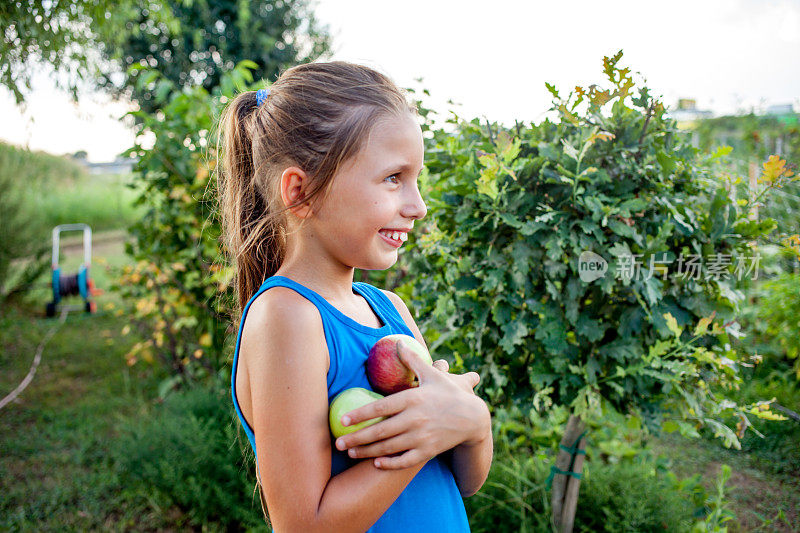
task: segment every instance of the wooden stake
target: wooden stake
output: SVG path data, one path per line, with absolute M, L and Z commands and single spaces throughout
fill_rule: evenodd
M 574 516 L 576 508 L 579 482 L 574 488 L 574 502 L 570 502 L 571 507 L 571 514 L 566 522 L 565 506 L 568 486 L 568 482 L 580 480 L 561 474 L 556 474 L 553 480 L 551 498 L 553 523 L 559 533 L 571 533 L 574 521 Z M 568 419 L 564 435 L 561 442 L 564 447 L 568 448 L 574 445 L 578 437 L 585 429 L 585 424 L 576 415 L 571 415 Z M 573 455 L 563 449 L 559 448 L 555 466 L 559 471 L 570 471 Z M 583 457 L 581 454 L 579 463 L 582 470 Z M 576 471 L 577 459 L 571 471 Z M 585 438 L 581 440 L 585 448 Z M 565 529 L 568 523 L 570 529 Z
M 572 533 L 578 500 L 579 488 L 581 483 L 581 479 L 569 476 L 568 483 L 564 500 L 562 518 L 563 527 L 566 533 Z M 585 454 L 577 454 L 574 461 L 572 471 L 581 474 L 585 458 Z M 578 450 L 585 450 L 586 444 L 586 438 L 582 437 L 578 446 Z

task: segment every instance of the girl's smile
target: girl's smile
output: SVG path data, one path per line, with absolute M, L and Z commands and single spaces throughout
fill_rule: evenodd
M 406 231 L 387 231 L 381 230 L 379 233 L 390 245 L 399 248 L 408 238 Z

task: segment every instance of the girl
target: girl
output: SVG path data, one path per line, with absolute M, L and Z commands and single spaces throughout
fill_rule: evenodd
M 400 356 L 419 378 L 419 386 L 387 397 L 344 415 L 342 422 L 352 424 L 380 416 L 387 419 L 334 441 L 329 429 L 328 405 L 340 391 L 353 387 L 370 388 L 364 366 L 370 346 L 386 334 L 405 333 L 426 344 L 405 303 L 393 293 L 353 280 L 354 269 L 374 270 L 391 268 L 414 223 L 427 213 L 416 182 L 423 165 L 423 141 L 416 108 L 408 104 L 403 92 L 387 77 L 364 66 L 337 61 L 304 64 L 287 69 L 268 90 L 241 93 L 227 106 L 221 121 L 219 144 L 223 165 L 219 188 L 225 244 L 237 267 L 238 306 L 242 312 L 232 370 L 232 402 L 253 448 L 265 512 L 277 532 L 319 532 L 470 531 L 462 499 L 477 492 L 487 477 L 492 457 L 491 421 L 487 406 L 473 391 L 479 380 L 477 373 L 450 374 L 444 359 L 429 367 L 404 347 Z

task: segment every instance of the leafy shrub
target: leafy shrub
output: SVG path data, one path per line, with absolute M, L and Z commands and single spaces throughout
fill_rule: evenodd
M 753 420 L 754 428 L 759 434 L 750 431 L 742 440 L 742 450 L 748 453 L 749 459 L 763 470 L 769 472 L 800 475 L 800 423 L 789 418 L 785 420 Z M 757 397 L 776 398 L 776 403 L 796 411 L 800 408 L 800 387 L 790 366 L 785 362 L 771 362 L 765 361 L 745 374 L 746 378 L 736 397 L 745 402 Z M 773 409 L 776 413 L 781 414 L 779 410 Z
M 523 411 L 537 400 L 567 407 L 586 420 L 609 408 L 640 418 L 653 429 L 669 422 L 684 434 L 695 434 L 694 425 L 711 425 L 728 446 L 739 444 L 733 431 L 719 422 L 726 410 L 747 414 L 725 399 L 725 390 L 736 386 L 739 355 L 731 350 L 728 328 L 736 317 L 742 293 L 737 290 L 734 267 L 750 267 L 748 242 L 769 233 L 775 225 L 772 220 L 752 221 L 728 193 L 725 182 L 716 175 L 714 165 L 724 152 L 703 158 L 678 131 L 648 87 L 635 88 L 629 69 L 617 67 L 621 52 L 603 62 L 610 89 L 594 85 L 563 98 L 549 85 L 561 121 L 511 127 L 457 121 L 454 133 L 434 132 L 437 142 L 426 163 L 430 177 L 423 185 L 430 209 L 425 232 L 409 251 L 412 282 L 399 291 L 416 306 L 432 349 L 452 357 L 454 370 L 477 370 L 482 376 L 481 390 L 492 407 L 518 404 Z M 586 282 L 579 263 L 584 252 L 595 252 L 608 262 L 606 276 Z M 680 256 L 703 263 L 695 276 L 683 264 L 682 276 L 676 275 Z M 712 272 L 714 258 L 723 258 L 722 272 Z M 769 187 L 783 177 L 777 171 L 770 174 Z
M 144 210 L 144 217 L 128 229 L 134 241 L 126 244 L 126 252 L 136 260 L 136 265 L 124 268 L 115 287 L 132 306 L 126 313 L 131 317 L 131 324 L 145 340 L 135 344 L 126 356 L 128 363 L 160 361 L 176 378 L 168 383 L 202 381 L 226 372 L 232 332 L 230 311 L 233 307 L 233 291 L 229 285 L 234 269 L 219 263 L 222 256 L 219 227 L 212 214 L 213 208 L 205 198 L 214 161 L 212 129 L 221 107 L 236 89 L 242 90 L 253 78 L 244 63 L 223 76 L 222 83 L 210 94 L 201 86 L 181 89 L 156 71 L 140 72 L 137 83 L 142 87 L 154 90 L 158 112 L 137 111 L 132 113 L 141 123 L 138 127 L 141 139 L 127 154 L 139 157 L 130 186 L 137 188 L 139 195 L 134 204 Z M 154 138 L 153 147 L 146 146 L 148 134 Z
M 245 464 L 240 446 L 236 444 L 237 424 L 230 406 L 229 398 L 224 390 L 197 388 L 168 395 L 164 402 L 141 418 L 124 421 L 120 427 L 121 437 L 115 443 L 112 452 L 120 477 L 139 488 L 142 495 L 152 494 L 156 501 L 168 505 L 174 504 L 186 512 L 189 522 L 196 525 L 217 523 L 227 528 L 261 527 L 265 525 L 257 493 L 254 500 L 255 475 L 251 464 Z

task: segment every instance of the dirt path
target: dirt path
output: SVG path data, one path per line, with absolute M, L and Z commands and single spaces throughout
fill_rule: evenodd
M 92 258 L 105 257 L 119 253 L 124 247 L 124 243 L 131 238 L 125 229 L 115 229 L 106 231 L 96 232 L 92 232 L 91 246 Z M 83 247 L 83 237 L 82 233 L 76 232 L 72 232 L 61 236 L 59 244 L 59 250 L 61 258 L 77 258 L 77 262 L 82 259 Z M 11 262 L 12 268 L 21 268 L 29 262 L 31 258 L 24 258 L 16 259 Z
M 92 252 L 92 256 L 99 256 L 103 257 L 115 252 L 129 237 L 126 229 L 116 229 L 103 232 L 93 232 L 91 244 Z M 76 255 L 82 253 L 83 249 L 83 234 L 76 232 L 75 233 L 61 238 L 60 243 L 60 251 L 67 255 Z

